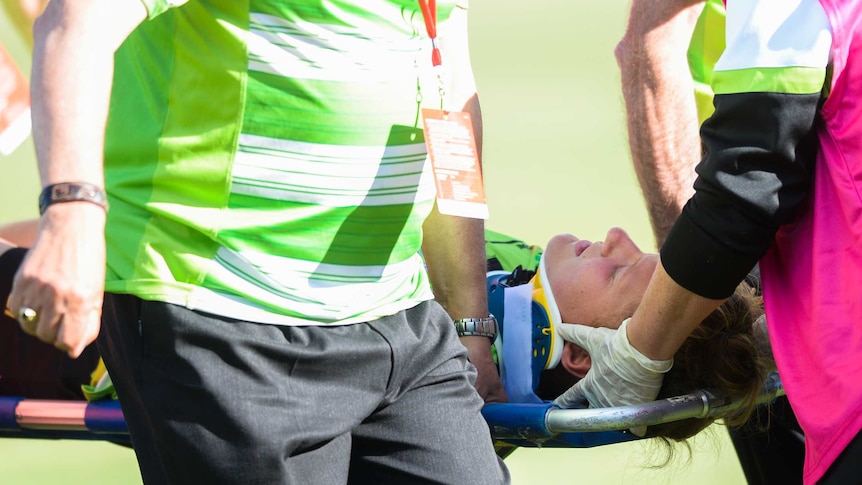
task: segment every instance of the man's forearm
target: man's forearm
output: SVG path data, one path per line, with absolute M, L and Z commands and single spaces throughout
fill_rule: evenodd
M 112 82 L 114 52 L 133 28 L 145 18 L 146 12 L 141 4 L 132 0 L 114 0 L 68 1 L 54 0 L 37 21 L 34 30 L 34 51 L 32 75 L 34 141 L 43 185 L 72 181 L 103 185 L 102 163 L 105 127 Z
M 437 299 L 455 319 L 483 317 L 487 315 L 487 295 L 485 282 L 486 264 L 484 238 L 484 220 L 443 215 L 435 209 L 424 226 L 425 242 L 422 250 L 429 265 L 429 272 Z M 468 29 L 468 10 L 456 7 L 447 21 L 445 32 L 441 34 L 440 44 L 443 55 L 443 67 L 449 71 L 445 109 L 470 113 L 475 142 L 477 159 L 481 168 L 483 137 L 482 116 L 469 54 Z
M 635 170 L 644 195 L 657 243 L 661 245 L 684 204 L 693 193 L 692 185 L 695 178 L 694 166 L 699 161 L 701 152 L 693 84 L 687 62 L 686 53 L 698 15 L 703 5 L 703 0 L 676 0 L 665 2 L 633 0 L 628 27 L 615 52 L 621 72 L 622 87 L 627 113 L 627 124 L 631 154 Z
M 485 278 L 486 270 L 486 259 L 484 239 L 484 220 L 464 217 L 458 217 L 440 214 L 435 207 L 424 226 L 424 238 L 423 249 L 436 299 L 442 304 L 454 319 L 463 318 L 478 318 L 486 316 L 488 310 Z M 474 91 L 460 109 L 471 114 L 473 130 L 476 138 L 477 157 L 481 162 L 482 132 L 482 123 L 481 112 L 477 95 Z
M 53 0 L 36 23 L 34 30 L 35 45 L 32 79 L 32 112 L 34 140 L 43 186 L 63 182 L 83 182 L 102 187 L 104 134 L 111 88 L 114 52 L 135 26 L 147 16 L 143 4 L 135 0 Z M 105 248 L 104 231 L 106 216 L 104 207 L 75 199 L 48 206 L 40 220 L 39 235 L 16 275 L 7 305 L 12 314 L 29 308 L 33 317 L 19 320 L 22 330 L 76 358 L 98 336 L 105 277 Z
M 478 318 L 486 316 L 488 309 L 485 282 L 485 254 L 483 220 L 442 215 L 435 209 L 424 225 L 425 240 L 423 250 L 436 299 L 442 304 L 454 319 L 465 318 Z
M 486 259 L 484 237 L 484 220 L 442 215 L 435 208 L 425 224 L 423 248 L 435 296 L 453 319 L 485 317 L 488 313 L 486 282 Z M 476 156 L 481 168 L 482 132 L 482 116 L 468 53 L 466 19 L 466 10 L 456 9 L 450 22 L 455 22 L 446 41 L 441 43 L 445 55 L 452 68 L 451 82 L 448 92 L 446 108 L 470 113 L 477 151 Z M 487 402 L 503 402 L 507 400 L 491 351 L 491 341 L 483 336 L 463 336 L 461 341 L 468 351 L 469 358 L 478 371 L 475 386 L 480 396 Z
M 666 360 L 671 359 L 687 337 L 712 311 L 719 307 L 723 300 L 718 300 L 702 297 L 680 286 L 667 274 L 661 262 L 657 267 L 644 298 L 633 316 L 627 330 L 628 339 L 633 347 L 652 360 Z

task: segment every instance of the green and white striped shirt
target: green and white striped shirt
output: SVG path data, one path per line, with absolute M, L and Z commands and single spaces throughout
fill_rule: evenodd
M 433 297 L 420 255 L 421 227 L 434 203 L 434 187 L 419 120 L 420 107 L 439 107 L 438 80 L 430 61 L 430 45 L 416 0 L 304 1 L 254 0 L 143 0 L 151 15 L 117 52 L 113 94 L 107 133 L 105 172 L 110 199 L 107 292 L 127 293 L 241 320 L 293 325 L 355 323 L 390 315 Z M 444 37 L 446 21 L 455 5 L 455 0 L 438 2 L 439 36 Z

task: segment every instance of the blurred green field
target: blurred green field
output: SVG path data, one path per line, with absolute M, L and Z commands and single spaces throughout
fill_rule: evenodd
M 484 163 L 491 217 L 487 227 L 543 245 L 554 233 L 571 232 L 584 239 L 600 239 L 611 226 L 624 227 L 644 249 L 654 250 L 647 217 L 628 155 L 618 75 L 612 49 L 624 30 L 627 0 L 540 0 L 531 3 L 471 0 L 471 50 L 484 114 L 485 134 Z M 521 449 L 507 459 L 515 485 L 598 484 L 666 484 L 731 485 L 745 482 L 724 428 L 714 427 L 693 441 L 691 459 L 684 449 L 670 465 L 655 470 L 649 467 L 660 458 L 654 443 L 640 442 L 587 449 Z M 0 484 L 73 484 L 108 485 L 141 483 L 131 451 L 108 443 L 0 439 Z M 38 184 L 30 141 L 10 156 L 0 159 L 0 223 L 36 216 Z M 0 16 L 0 39 L 26 70 L 29 66 L 21 41 L 13 36 L 9 24 Z

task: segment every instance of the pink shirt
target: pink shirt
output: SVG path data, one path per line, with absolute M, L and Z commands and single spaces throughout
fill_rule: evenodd
M 819 480 L 845 447 L 862 430 L 862 23 L 862 0 L 820 0 L 830 22 L 833 36 L 832 55 L 833 74 L 831 92 L 822 109 L 822 123 L 818 128 L 820 148 L 814 169 L 811 197 L 800 213 L 796 222 L 780 229 L 773 246 L 761 262 L 765 303 L 773 348 L 781 377 L 789 399 L 806 436 L 805 484 Z

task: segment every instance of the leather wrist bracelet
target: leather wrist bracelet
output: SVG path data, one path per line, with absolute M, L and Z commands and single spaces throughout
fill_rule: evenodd
M 497 321 L 493 315 L 489 314 L 486 318 L 470 318 L 454 320 L 455 329 L 459 337 L 470 336 L 481 336 L 486 337 L 492 340 L 496 338 L 498 331 Z
M 100 206 L 103 210 L 108 211 L 108 206 L 107 197 L 105 191 L 97 185 L 86 183 L 65 182 L 47 186 L 42 191 L 39 197 L 39 212 L 41 216 L 50 205 L 59 203 L 81 201 L 88 202 Z

